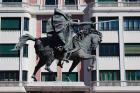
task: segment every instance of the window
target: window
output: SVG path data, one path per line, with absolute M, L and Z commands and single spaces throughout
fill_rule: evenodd
M 2 0 L 2 2 L 22 2 L 22 0 Z
M 98 0 L 98 2 L 117 2 L 119 0 Z
M 25 31 L 29 31 L 29 18 L 24 18 L 24 29 Z
M 65 5 L 77 5 L 77 0 L 65 0 Z
M 96 81 L 97 80 L 96 77 L 96 70 L 93 70 L 91 73 L 91 79 L 92 81 Z
M 99 56 L 119 56 L 119 44 L 117 43 L 103 43 L 99 44 Z
M 70 80 L 73 81 L 78 81 L 78 72 L 71 72 L 69 76 Z M 62 81 L 67 81 L 65 78 L 67 73 L 69 72 L 63 72 L 62 75 Z
M 57 5 L 58 4 L 58 0 L 46 0 L 45 3 L 45 5 Z
M 28 57 L 28 45 L 26 45 L 28 44 L 24 45 L 23 50 L 23 57 Z
M 140 31 L 140 17 L 133 17 L 129 18 L 128 17 L 124 18 L 124 30 L 127 31 Z
M 119 23 L 117 19 L 118 18 L 112 18 L 100 17 L 99 20 L 99 30 L 102 31 L 116 31 L 117 30 L 118 32 L 119 28 Z M 117 21 L 104 22 L 101 21 L 109 21 L 110 20 L 115 20 Z
M 140 70 L 127 70 L 126 73 L 126 80 L 140 80 Z
M 19 71 L 0 71 L 0 81 L 19 81 Z M 28 72 L 27 71 L 23 71 L 23 78 L 22 76 L 23 81 L 27 81 L 27 74 Z
M 47 31 L 46 32 L 47 28 L 47 20 L 42 20 L 42 33 L 46 33 Z
M 18 51 L 10 51 L 14 48 L 15 44 L 0 44 L 0 57 L 19 57 L 19 55 Z M 25 45 L 23 48 L 23 57 L 28 57 L 28 45 Z
M 56 81 L 56 79 L 57 73 L 55 72 L 51 73 L 47 72 L 42 72 L 41 75 L 41 81 Z
M 119 71 L 105 70 L 100 70 L 100 79 L 101 81 L 112 80 L 110 81 L 115 80 L 120 80 L 120 72 Z
M 124 45 L 125 49 L 125 56 L 140 56 L 140 44 L 138 43 L 125 43 L 125 47 Z
M 9 18 L 11 17 L 6 18 L 8 17 L 4 18 L 5 17 L 1 18 L 1 30 L 21 30 L 21 18 Z
M 72 26 L 73 30 L 74 28 L 75 33 L 79 32 L 80 28 L 81 30 L 80 26 L 76 25 Z M 79 22 L 81 20 L 75 19 L 73 19 L 73 22 Z
M 140 0 L 124 0 L 127 2 L 135 2 Z

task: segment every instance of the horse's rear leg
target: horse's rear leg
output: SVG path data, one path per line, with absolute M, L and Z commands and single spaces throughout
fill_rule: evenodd
M 37 80 L 35 76 L 37 72 L 41 67 L 45 65 L 45 64 L 46 63 L 41 60 L 39 60 L 39 61 L 35 67 L 32 77 L 34 80 L 34 81 L 38 81 Z

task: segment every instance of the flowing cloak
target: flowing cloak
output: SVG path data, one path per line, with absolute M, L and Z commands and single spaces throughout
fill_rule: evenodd
M 69 21 L 69 19 L 67 15 L 60 10 L 59 9 L 55 9 L 54 11 L 54 15 L 48 20 L 47 25 L 47 33 L 50 34 L 55 32 L 58 33 L 62 31 L 65 31 L 68 25 Z

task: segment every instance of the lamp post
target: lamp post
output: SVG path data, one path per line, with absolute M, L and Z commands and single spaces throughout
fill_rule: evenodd
M 23 86 L 22 83 L 23 79 L 22 81 L 22 73 L 23 75 L 22 69 L 22 65 L 23 51 L 23 46 L 19 51 L 19 86 Z M 23 35 L 24 24 L 24 20 L 22 16 L 21 19 L 21 24 L 20 37 Z

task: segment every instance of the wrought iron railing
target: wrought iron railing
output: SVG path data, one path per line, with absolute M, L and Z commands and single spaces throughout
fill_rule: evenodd
M 93 81 L 92 83 L 91 81 L 91 86 L 97 86 L 98 84 L 96 83 L 99 83 L 99 86 L 121 86 L 121 83 L 125 83 L 125 86 L 140 86 L 140 81 Z M 43 85 L 47 83 L 45 82 L 35 82 L 37 83 L 30 82 L 26 82 L 12 81 L 0 81 L 0 87 L 5 86 L 5 87 L 8 86 L 19 86 L 21 84 L 24 86 L 32 85 L 32 83 L 35 84 L 43 84 Z M 73 82 L 70 83 L 73 85 L 77 84 L 79 83 Z M 53 81 L 52 84 L 54 84 Z
M 29 6 L 28 3 L 20 2 L 1 2 L 0 5 L 2 7 L 28 7 Z
M 55 10 L 53 9 L 58 8 L 58 5 L 43 5 L 45 6 L 41 6 L 40 9 L 43 10 Z
M 12 87 L 16 86 L 20 86 L 22 84 L 24 86 L 26 86 L 26 82 L 13 81 L 0 81 L 0 87 L 8 87 L 12 86 Z
M 132 81 L 95 81 L 91 82 L 91 86 L 98 86 L 96 85 L 103 86 L 121 86 L 121 83 L 123 83 L 123 85 L 128 86 L 140 86 L 140 81 L 136 80 L 138 81 L 132 80 L 134 81 L 130 80 Z M 97 85 L 97 83 L 98 83 L 98 84 Z
M 78 5 L 64 5 L 62 8 L 62 9 L 67 10 L 78 10 Z
M 0 8 L 3 7 L 11 7 L 9 8 L 14 7 L 28 7 L 37 9 L 42 10 L 53 10 L 54 8 L 58 8 L 59 5 L 43 5 L 31 4 L 23 2 L 1 2 L 0 4 Z M 137 2 L 92 2 L 90 5 L 89 3 L 89 7 L 140 7 L 140 1 L 135 1 Z M 60 5 L 61 9 L 66 10 L 76 10 L 81 9 L 78 7 L 83 7 L 83 5 L 79 5 L 75 4 L 77 5 L 65 5 L 61 6 Z M 85 8 L 85 5 L 84 6 Z
M 90 5 L 89 3 L 90 7 L 140 7 L 140 1 L 134 1 L 136 2 L 132 1 L 134 2 L 92 2 Z
M 118 7 L 118 2 L 99 2 L 98 5 L 98 7 Z

